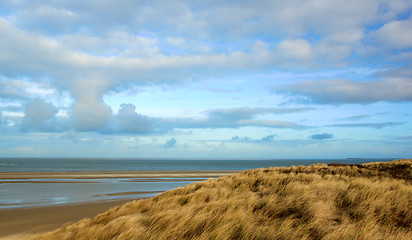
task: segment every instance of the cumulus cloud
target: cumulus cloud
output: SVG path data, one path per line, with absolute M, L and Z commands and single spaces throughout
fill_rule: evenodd
M 145 134 L 162 133 L 178 129 L 201 129 L 238 128 L 252 126 L 274 128 L 285 128 L 299 130 L 309 128 L 287 121 L 283 121 L 256 119 L 255 118 L 263 114 L 271 114 L 275 113 L 283 114 L 303 111 L 307 108 L 293 108 L 289 109 L 273 108 L 239 108 L 215 109 L 208 112 L 206 118 L 156 118 L 136 113 L 136 107 L 132 104 L 122 104 L 117 114 L 113 114 L 110 108 L 101 101 L 96 101 L 92 98 L 88 104 L 84 105 L 80 104 L 82 102 L 75 102 L 72 107 L 73 111 L 68 118 L 56 118 L 57 108 L 50 103 L 46 103 L 42 100 L 36 99 L 26 105 L 25 115 L 22 121 L 22 130 L 56 131 L 60 131 L 72 129 L 78 131 L 89 131 L 107 134 Z M 261 140 L 263 141 L 267 140 L 275 135 Z M 94 109 L 89 107 L 94 105 Z
M 172 148 L 176 146 L 177 142 L 175 138 L 170 138 L 172 139 L 167 140 L 163 146 L 166 148 Z
M 89 99 L 84 101 L 76 101 L 72 106 L 71 120 L 73 125 L 74 129 L 80 131 L 97 131 L 105 128 L 108 124 L 112 115 L 112 111 L 111 108 L 101 101 L 96 101 L 93 99 Z
M 350 104 L 363 103 L 361 104 L 372 103 L 381 101 L 394 102 L 412 102 L 412 79 L 406 78 L 390 78 L 385 80 L 375 81 L 370 81 L 358 82 L 350 80 L 331 80 L 303 81 L 298 83 L 285 85 L 278 87 L 276 87 L 272 90 L 277 93 L 306 98 L 310 102 L 324 104 Z
M 110 111 L 105 118 L 101 117 L 97 121 L 93 117 L 100 112 L 87 113 L 81 121 L 75 122 L 72 115 L 72 122 L 75 129 L 79 131 L 94 131 L 109 134 L 116 134 L 120 133 L 133 134 L 141 134 L 162 133 L 176 129 L 203 129 L 208 128 L 212 129 L 227 128 L 237 128 L 250 126 L 274 128 L 282 128 L 300 130 L 309 128 L 308 127 L 287 121 L 281 121 L 266 119 L 256 119 L 257 116 L 262 116 L 266 114 L 284 114 L 311 110 L 312 108 L 250 108 L 246 107 L 238 108 L 214 109 L 208 112 L 205 118 L 156 118 L 136 113 L 136 107 L 132 104 L 122 104 L 118 114 L 112 114 Z M 81 124 L 80 127 L 75 125 L 76 123 Z M 107 120 L 101 123 L 102 118 Z M 84 111 L 88 111 L 86 108 Z
M 24 116 L 21 123 L 21 129 L 24 131 L 34 130 L 47 132 L 62 131 L 63 129 L 61 123 L 57 122 L 56 114 L 58 110 L 51 102 L 49 103 L 43 101 L 43 100 L 37 98 L 30 101 L 26 103 L 25 107 Z
M 103 102 L 103 93 L 108 87 L 108 83 L 105 78 L 87 78 L 83 79 L 77 78 L 70 80 L 70 90 L 74 99 L 74 102 L 71 107 L 71 116 L 70 116 L 72 124 L 75 130 L 82 131 L 95 131 L 106 128 L 112 116 L 112 108 Z
M 135 110 L 136 110 L 135 106 L 132 104 L 122 104 L 118 114 L 117 113 L 116 120 L 118 121 L 119 127 L 118 131 L 124 133 L 140 134 L 145 133 L 149 133 L 154 131 L 153 126 L 153 121 L 149 117 L 138 114 Z
M 247 136 L 243 137 L 235 136 L 231 138 L 231 141 L 237 142 L 250 143 L 268 143 L 273 142 L 276 135 L 277 134 L 273 134 L 265 136 L 260 139 L 251 139 L 251 138 Z
M 122 89 L 126 86 L 135 85 L 160 84 L 172 84 L 185 81 L 188 77 L 193 78 L 194 73 L 202 75 L 202 72 L 224 72 L 231 69 L 244 68 L 251 65 L 250 60 L 254 53 L 249 53 L 237 51 L 225 54 L 215 53 L 199 55 L 169 56 L 161 53 L 157 53 L 149 58 L 136 55 L 126 57 L 119 55 L 108 57 L 94 55 L 85 51 L 78 51 L 68 48 L 55 39 L 22 31 L 9 22 L 0 18 L 0 31 L 4 37 L 4 43 L 0 47 L 0 72 L 5 75 L 10 76 L 25 75 L 30 76 L 35 81 L 41 82 L 51 81 L 58 91 L 69 91 L 74 100 L 71 108 L 71 119 L 74 129 L 80 131 L 95 131 L 107 125 L 112 113 L 110 106 L 103 102 L 103 94 L 110 90 Z M 2 91 L 3 95 L 14 99 L 25 96 L 24 92 L 7 89 Z M 137 41 L 143 40 L 136 37 Z
M 314 134 L 310 136 L 309 135 L 309 139 L 316 140 L 322 140 L 331 139 L 333 138 L 333 134 L 325 133 L 321 133 L 323 134 Z
M 277 135 L 273 134 L 271 135 L 269 135 L 264 137 L 260 139 L 260 142 L 270 142 L 274 141 L 274 137 Z

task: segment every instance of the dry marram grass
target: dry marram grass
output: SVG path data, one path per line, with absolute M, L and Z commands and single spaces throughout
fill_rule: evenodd
M 61 227 L 55 231 L 34 237 L 33 239 L 375 239 L 412 239 L 412 184 L 412 160 L 398 160 L 390 162 L 372 163 L 359 165 L 323 164 L 285 168 L 275 168 L 248 170 L 216 179 L 195 183 L 160 194 L 153 198 L 134 201 L 112 209 L 91 219 L 84 219 L 74 224 Z

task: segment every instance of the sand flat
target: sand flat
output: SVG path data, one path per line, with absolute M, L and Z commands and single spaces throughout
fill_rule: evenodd
M 121 205 L 131 200 L 126 200 L 119 200 L 99 202 L 74 204 L 61 205 L 40 207 L 4 209 L 0 210 L 0 239 L 15 239 L 19 236 L 23 236 L 28 234 L 39 233 L 52 230 L 57 228 L 63 224 L 68 223 L 72 223 L 84 218 L 92 217 L 109 209 L 115 206 Z

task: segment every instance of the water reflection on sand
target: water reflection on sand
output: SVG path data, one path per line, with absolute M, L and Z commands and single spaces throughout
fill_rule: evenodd
M 48 178 L 51 176 L 46 176 L 42 178 L 23 178 L 17 179 L 10 176 L 8 180 L 4 175 L 0 182 L 0 209 L 11 208 L 32 207 L 62 204 L 101 201 L 119 199 L 131 199 L 151 197 L 161 192 L 186 185 L 193 182 L 206 180 L 209 177 L 191 177 L 187 176 L 179 177 L 145 177 L 123 178 L 114 178 L 114 175 L 107 178 L 87 178 L 83 179 L 80 175 L 76 178 Z

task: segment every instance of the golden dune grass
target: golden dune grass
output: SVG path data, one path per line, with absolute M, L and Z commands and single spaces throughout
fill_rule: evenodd
M 317 164 L 305 167 L 275 168 L 249 170 L 219 178 L 195 183 L 160 194 L 153 198 L 134 201 L 112 209 L 91 219 L 84 219 L 74 224 L 64 226 L 52 232 L 37 236 L 31 239 L 375 239 L 412 239 L 412 170 L 412 160 L 398 160 L 393 162 L 372 163 L 360 165 L 333 165 Z

